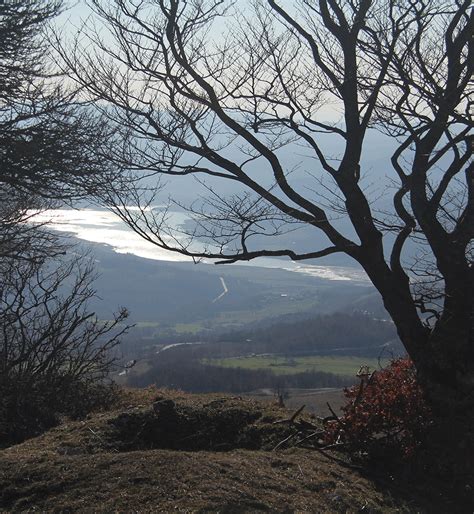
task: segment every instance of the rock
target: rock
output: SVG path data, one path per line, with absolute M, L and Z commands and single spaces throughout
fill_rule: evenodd
M 163 400 L 155 401 L 152 405 L 154 412 L 158 415 L 165 415 L 165 416 L 175 412 L 175 402 L 171 400 L 167 399 L 168 400 Z

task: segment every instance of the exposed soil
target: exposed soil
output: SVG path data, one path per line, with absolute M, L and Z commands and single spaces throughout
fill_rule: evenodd
M 86 511 L 239 512 L 462 512 L 453 504 L 443 503 L 434 491 L 429 494 L 411 491 L 409 487 L 374 479 L 355 469 L 351 469 L 316 452 L 297 448 L 272 451 L 276 444 L 284 439 L 289 430 L 287 424 L 273 422 L 288 417 L 289 413 L 274 406 L 246 399 L 217 395 L 192 395 L 150 389 L 140 392 L 127 392 L 115 410 L 94 415 L 83 421 L 67 422 L 39 437 L 0 451 L 0 511 Z

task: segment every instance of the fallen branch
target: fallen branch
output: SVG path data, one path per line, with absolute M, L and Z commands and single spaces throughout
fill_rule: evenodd
M 313 449 L 317 451 L 322 454 L 322 455 L 328 459 L 333 461 L 344 467 L 351 469 L 358 470 L 363 470 L 364 468 L 363 466 L 355 465 L 356 464 L 351 464 L 345 461 L 344 460 L 326 453 L 325 449 L 320 448 L 316 446 L 312 447 L 306 447 L 309 449 Z
M 295 425 L 299 428 L 297 429 L 306 430 L 316 430 L 320 428 L 320 426 L 315 425 L 305 420 L 299 420 Z
M 300 408 L 295 411 L 291 417 L 283 420 L 278 420 L 272 423 L 275 424 L 279 424 L 286 423 L 293 424 L 298 415 L 304 410 L 305 406 L 304 403 Z
M 332 415 L 333 419 L 339 420 L 339 417 L 335 412 L 331 406 L 329 402 L 326 402 L 326 404 Z
M 325 432 L 323 431 L 317 431 L 319 432 L 314 432 L 305 437 L 296 443 L 295 446 L 299 446 L 302 443 L 308 440 L 317 436 L 324 435 Z
M 336 420 L 336 421 L 341 429 L 344 430 L 344 425 L 337 414 L 335 412 L 332 408 L 329 402 L 326 402 L 327 405 L 333 417 L 332 419 Z
M 278 449 L 287 442 L 293 438 L 298 435 L 298 432 L 291 434 L 287 437 L 281 441 L 274 447 L 272 451 L 276 451 Z

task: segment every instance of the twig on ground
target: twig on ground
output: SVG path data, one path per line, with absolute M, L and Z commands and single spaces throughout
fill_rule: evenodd
M 317 431 L 319 432 L 314 432 L 305 437 L 296 443 L 295 446 L 297 446 L 304 442 L 317 436 L 325 434 L 324 433 L 324 431 Z
M 298 462 L 298 467 L 302 478 L 305 478 L 305 476 L 301 467 L 299 463 Z
M 273 424 L 279 424 L 286 423 L 293 424 L 298 415 L 304 410 L 305 406 L 304 404 L 294 412 L 291 417 L 286 419 L 274 421 Z
M 98 439 L 104 448 L 107 447 L 106 443 L 102 437 L 95 431 L 90 427 L 87 427 L 90 432 Z M 118 453 L 119 451 L 117 448 L 113 447 L 112 446 L 111 450 Z
M 296 433 L 291 434 L 287 437 L 278 443 L 273 449 L 274 452 L 287 442 L 293 438 L 298 435 L 298 432 L 294 432 Z
M 344 460 L 326 453 L 325 449 L 320 448 L 316 446 L 314 447 L 309 447 L 307 448 L 313 449 L 317 451 L 330 460 L 331 460 L 341 465 L 350 469 L 359 470 L 363 470 L 364 468 L 363 466 L 355 465 L 356 464 L 351 464 L 345 461 Z
M 290 421 L 290 423 L 293 423 L 299 414 L 304 410 L 305 406 L 305 404 L 304 404 L 291 416 Z

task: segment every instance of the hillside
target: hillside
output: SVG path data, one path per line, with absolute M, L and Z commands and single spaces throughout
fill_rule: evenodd
M 148 335 L 171 328 L 187 331 L 212 328 L 228 328 L 292 314 L 304 314 L 309 315 L 369 310 L 379 317 L 385 317 L 381 300 L 373 287 L 366 281 L 333 280 L 282 269 L 253 266 L 218 266 L 207 264 L 196 265 L 188 262 L 166 262 L 115 253 L 109 246 L 82 243 L 77 247 L 80 253 L 90 251 L 95 260 L 98 276 L 94 284 L 101 299 L 93 301 L 93 307 L 100 316 L 108 319 L 113 308 L 124 304 L 131 313 L 131 321 L 138 322 L 138 329 L 148 329 Z M 227 293 L 219 298 L 223 291 L 221 278 L 225 280 Z M 283 261 L 283 265 L 291 266 L 291 261 Z
M 114 410 L 93 415 L 82 421 L 67 421 L 39 437 L 0 451 L 0 510 L 5 511 L 119 511 L 242 512 L 268 511 L 282 512 L 456 512 L 454 506 L 443 504 L 434 492 L 415 491 L 412 485 L 369 475 L 312 450 L 298 448 L 274 449 L 288 434 L 288 424 L 273 422 L 287 418 L 290 413 L 277 407 L 238 397 L 215 395 L 196 395 L 149 389 L 127 392 Z M 314 418 L 302 416 L 309 422 L 315 422 Z

